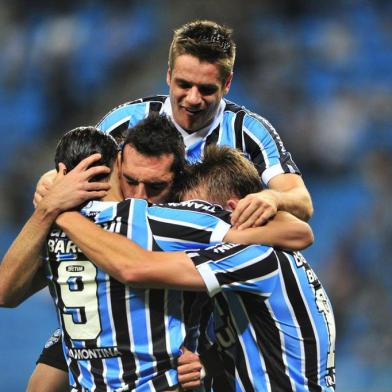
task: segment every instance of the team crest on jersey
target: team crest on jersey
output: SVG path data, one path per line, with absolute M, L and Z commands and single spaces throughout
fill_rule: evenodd
M 52 346 L 58 342 L 61 338 L 61 329 L 56 329 L 56 330 L 45 344 L 45 348 L 48 348 Z

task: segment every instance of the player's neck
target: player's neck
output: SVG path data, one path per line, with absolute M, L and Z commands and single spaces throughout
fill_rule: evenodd
M 124 200 L 123 194 L 122 194 L 119 181 L 118 172 L 118 167 L 117 163 L 113 165 L 112 171 L 111 171 L 109 180 L 110 188 L 107 192 L 106 196 L 100 200 L 104 201 L 120 201 Z
M 119 182 L 118 177 L 117 170 L 116 166 L 112 171 L 111 175 L 109 180 L 110 188 L 107 192 L 107 194 L 103 199 L 102 197 L 102 201 L 122 201 L 124 198 L 121 191 Z
M 103 199 L 102 197 L 102 201 L 122 201 L 124 198 L 122 194 L 118 183 L 114 184 L 111 181 L 111 187 L 108 191 L 107 194 Z

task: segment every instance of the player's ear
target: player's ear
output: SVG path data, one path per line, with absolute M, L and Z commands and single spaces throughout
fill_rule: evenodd
M 225 209 L 230 211 L 234 211 L 238 203 L 238 199 L 230 199 L 226 201 Z
M 168 68 L 166 77 L 166 81 L 168 85 L 169 86 L 170 86 L 171 76 L 171 70 L 169 66 Z
M 117 167 L 117 172 L 118 176 L 120 176 L 121 170 L 122 153 L 122 151 L 119 151 L 117 155 L 115 166 Z
M 232 74 L 231 72 L 224 83 L 223 89 L 224 93 L 225 96 L 229 91 L 231 86 L 231 83 L 233 79 L 233 71 Z

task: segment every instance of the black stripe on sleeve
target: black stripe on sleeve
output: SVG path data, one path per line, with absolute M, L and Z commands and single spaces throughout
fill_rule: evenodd
M 280 136 L 273 126 L 263 117 L 255 113 L 249 112 L 248 114 L 253 117 L 263 125 L 273 139 L 277 147 L 279 153 L 280 159 L 280 163 L 284 171 L 287 173 L 294 172 L 292 173 L 302 174 L 293 160 L 290 153 L 286 149 Z M 252 156 L 256 153 L 255 152 L 260 150 L 258 145 L 255 150 L 255 143 L 252 144 L 248 136 L 245 144 L 247 145 L 246 149 Z M 264 161 L 264 158 L 257 152 L 257 163 L 261 164 L 261 161 Z M 253 162 L 253 156 L 252 160 Z
M 260 176 L 260 178 L 262 174 L 266 168 L 266 163 L 262 153 L 259 146 L 248 134 L 244 133 L 244 144 L 246 145 L 246 149 L 245 151 L 250 154 L 251 158 L 251 159 L 257 170 Z
M 236 140 L 235 144 L 236 148 L 242 151 L 246 151 L 244 146 L 243 143 L 243 123 L 244 117 L 246 113 L 244 110 L 239 110 L 236 114 L 234 125 L 235 136 Z

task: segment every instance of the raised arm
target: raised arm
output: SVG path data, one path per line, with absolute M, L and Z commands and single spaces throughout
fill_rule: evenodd
M 313 207 L 310 195 L 300 175 L 287 173 L 275 176 L 268 182 L 268 189 L 262 191 L 258 193 L 249 194 L 239 202 L 232 215 L 232 225 L 241 229 L 254 226 L 262 225 L 277 213 L 277 211 L 285 211 L 297 216 L 300 220 L 308 221 L 313 213 Z

